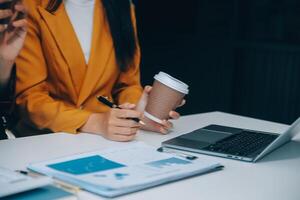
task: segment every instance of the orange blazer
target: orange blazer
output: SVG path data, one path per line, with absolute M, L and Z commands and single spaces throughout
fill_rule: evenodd
M 96 1 L 94 16 L 94 22 L 91 52 L 90 58 L 88 64 L 86 64 L 82 50 L 67 14 L 63 5 L 53 14 L 45 10 L 48 0 L 33 1 L 31 0 L 25 0 L 24 2 L 28 9 L 28 19 L 29 23 L 28 32 L 23 49 L 20 54 L 16 62 L 17 66 L 17 76 L 16 91 L 17 95 L 16 102 L 21 112 L 21 121 L 17 128 L 22 131 L 29 127 L 35 130 L 49 129 L 54 132 L 65 132 L 76 133 L 79 128 L 85 124 L 91 113 L 107 112 L 108 108 L 97 101 L 95 96 L 102 95 L 114 99 L 117 104 L 128 102 L 136 104 L 142 93 L 142 88 L 140 84 L 140 72 L 139 68 L 140 60 L 140 51 L 136 54 L 133 65 L 125 72 L 121 72 L 118 68 L 108 23 L 106 20 L 103 8 L 100 0 Z M 135 24 L 134 13 L 133 18 Z

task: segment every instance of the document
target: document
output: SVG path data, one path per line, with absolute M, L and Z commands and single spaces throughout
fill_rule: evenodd
M 2 199 L 0 200 L 78 200 L 78 198 L 73 194 L 60 188 L 51 185 L 43 187 L 42 187 L 32 190 L 20 193 L 10 196 L 5 197 Z
M 0 196 L 1 200 L 4 197 L 14 194 L 43 187 L 52 184 L 52 180 L 50 178 L 46 177 L 37 177 L 35 178 L 21 174 L 17 172 L 1 167 L 0 168 Z
M 54 160 L 33 164 L 27 167 L 31 170 L 68 182 L 86 190 L 106 197 L 113 197 L 166 183 L 184 178 L 211 171 L 220 167 L 220 163 L 214 163 L 202 160 L 191 161 L 171 154 L 157 152 L 156 149 L 141 142 L 135 142 L 119 148 L 113 148 L 60 158 Z

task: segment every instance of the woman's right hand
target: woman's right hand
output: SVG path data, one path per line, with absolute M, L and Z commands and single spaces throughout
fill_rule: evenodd
M 26 11 L 24 5 L 20 2 L 15 5 L 14 11 L 15 11 L 13 14 L 12 10 L 8 9 L 4 10 L 0 10 L 0 19 L 5 19 L 3 18 L 11 17 L 11 25 L 6 24 L 4 24 L 0 25 L 0 51 L 2 59 L 13 62 L 18 55 L 23 45 L 25 38 L 27 30 Z M 0 4 L 6 2 L 10 1 L 8 0 L 0 0 Z M 18 16 L 19 15 L 23 16 L 23 18 L 19 19 Z M 11 26 L 10 30 L 6 30 Z
M 119 107 L 125 107 L 128 109 L 112 109 L 105 113 L 92 113 L 85 125 L 80 129 L 80 132 L 84 132 L 96 134 L 101 135 L 106 138 L 110 140 L 124 142 L 133 140 L 135 137 L 137 132 L 140 128 L 140 124 L 127 118 L 141 118 L 143 113 L 127 108 L 130 107 L 136 107 L 133 105 L 126 104 L 128 105 L 122 105 Z

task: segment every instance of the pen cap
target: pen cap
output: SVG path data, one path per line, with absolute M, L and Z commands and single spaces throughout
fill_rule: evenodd
M 162 123 L 162 120 L 169 118 L 169 112 L 177 108 L 177 107 L 181 102 L 185 95 L 189 93 L 189 86 L 181 81 L 163 72 L 161 72 L 154 76 L 154 80 L 153 87 L 150 93 L 147 106 L 144 113 L 146 117 L 158 123 Z

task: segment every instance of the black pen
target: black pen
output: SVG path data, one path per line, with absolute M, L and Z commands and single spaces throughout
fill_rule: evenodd
M 28 172 L 26 171 L 20 170 L 16 170 L 16 172 L 17 172 L 24 175 L 28 175 Z
M 108 107 L 112 108 L 123 109 L 121 108 L 117 105 L 112 102 L 111 102 L 106 98 L 102 96 L 97 96 L 98 101 L 104 104 L 105 105 L 110 106 Z M 145 125 L 145 123 L 138 118 L 127 118 L 143 125 Z

